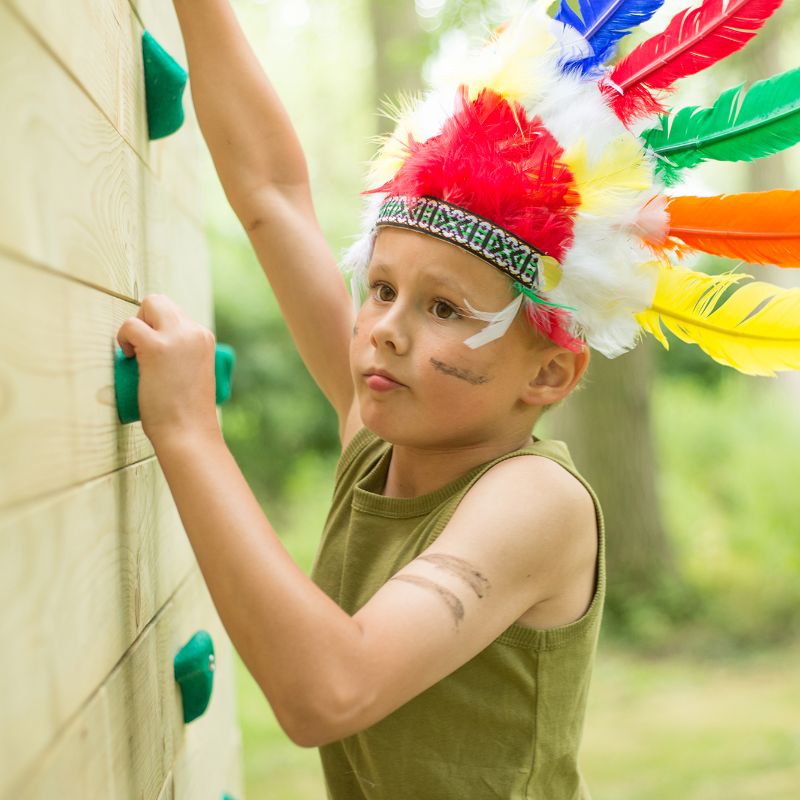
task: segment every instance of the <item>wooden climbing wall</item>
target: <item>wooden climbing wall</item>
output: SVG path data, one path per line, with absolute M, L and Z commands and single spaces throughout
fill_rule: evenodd
M 140 423 L 122 426 L 117 421 L 113 387 L 114 334 L 147 293 L 166 292 L 191 316 L 213 330 L 213 302 L 196 163 L 205 155 L 187 89 L 183 101 L 187 121 L 174 135 L 150 143 L 147 133 L 141 39 L 144 28 L 185 68 L 187 61 L 171 1 L 165 0 L 0 0 L 0 439 L 0 780 L 0 799 L 222 799 L 224 792 L 241 799 L 241 739 L 235 715 L 232 650 L 199 572 L 165 480 Z M 211 632 L 218 660 L 210 706 L 202 717 L 184 726 L 179 691 L 172 672 L 175 652 L 201 627 Z

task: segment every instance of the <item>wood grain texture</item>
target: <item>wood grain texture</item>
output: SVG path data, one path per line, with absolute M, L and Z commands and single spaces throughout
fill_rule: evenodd
M 236 707 L 234 688 L 234 666 L 232 649 L 226 647 L 220 666 L 224 679 L 215 685 L 212 697 L 215 705 L 209 707 L 204 716 L 186 727 L 181 749 L 177 754 L 173 767 L 175 800 L 221 800 L 223 791 L 242 799 L 242 778 L 240 770 L 242 758 L 242 743 L 238 723 L 233 724 Z M 219 637 L 214 635 L 215 647 Z
M 203 170 L 210 171 L 214 169 L 210 154 L 202 138 L 191 98 L 192 83 L 190 74 L 182 102 L 186 119 L 182 127 L 174 134 L 164 139 L 151 143 L 153 170 L 163 184 L 167 186 L 185 210 L 196 219 L 204 220 L 200 177 Z M 178 21 L 171 1 L 157 0 L 129 0 L 142 29 L 148 30 L 176 61 L 188 71 L 188 61 Z
M 79 90 L 26 27 L 6 8 L 0 5 L 0 61 L 3 77 L 0 81 L 0 104 L 3 108 L 3 124 L 0 128 L 0 172 L 5 180 L 0 195 L 0 247 L 39 264 L 126 297 L 135 297 L 134 283 L 142 284 L 141 267 L 144 263 L 145 242 L 142 220 L 142 163 L 90 100 Z
M 92 479 L 153 455 L 153 449 L 139 422 L 120 426 L 116 409 L 113 366 L 117 332 L 124 319 L 137 314 L 138 306 L 91 288 L 17 262 L 0 254 L 0 280 L 14 291 L 0 292 L 0 450 L 3 454 L 0 509 Z M 164 274 L 164 282 L 177 291 L 171 295 L 187 313 L 204 323 L 210 314 L 204 279 L 179 281 Z
M 3 641 L 14 642 L 14 657 L 0 663 L 0 683 L 15 690 L 0 693 L 0 794 L 36 763 L 42 751 L 106 678 L 196 563 L 165 480 L 155 458 L 149 459 L 16 510 L 0 513 L 0 634 Z
M 180 129 L 168 137 L 150 142 L 148 137 L 141 37 L 146 28 L 182 67 L 187 68 L 187 61 L 178 23 L 171 3 L 144 4 L 140 10 L 125 0 L 73 0 L 69 4 L 59 0 L 6 0 L 9 9 L 39 43 L 41 47 L 62 69 L 65 80 L 71 80 L 126 142 L 185 212 L 199 222 L 203 221 L 202 195 L 199 191 L 198 158 L 205 154 L 188 86 L 183 96 L 185 120 Z M 36 71 L 30 73 L 30 80 L 36 80 Z
M 150 265 L 154 252 L 167 246 L 178 249 L 183 241 L 172 232 L 176 224 L 187 230 L 193 225 L 192 242 L 204 241 L 202 195 L 198 182 L 203 169 L 199 135 L 192 127 L 150 144 L 154 163 L 146 164 L 93 101 L 64 70 L 60 63 L 15 13 L 0 4 L 0 65 L 5 78 L 0 81 L 0 104 L 5 108 L 0 133 L 0 170 L 5 182 L 0 194 L 0 249 L 48 269 L 63 273 L 121 297 L 140 300 L 149 290 L 147 275 L 158 275 L 163 261 Z M 201 262 L 191 275 L 208 283 L 208 271 Z M 137 116 L 144 116 L 143 98 Z M 129 75 L 126 84 L 140 80 Z M 183 203 L 175 198 L 184 194 Z
M 97 691 L 41 757 L 32 771 L 7 795 L 22 800 L 43 800 L 57 797 L 61 800 L 83 800 L 117 798 L 156 798 L 163 793 L 171 772 L 178 783 L 172 766 L 179 770 L 195 739 L 205 747 L 213 737 L 224 746 L 220 750 L 205 750 L 205 758 L 192 761 L 193 777 L 199 789 L 193 798 L 218 800 L 225 788 L 226 776 L 218 771 L 217 764 L 227 765 L 236 748 L 237 736 L 233 711 L 233 672 L 232 653 L 199 571 L 193 570 Z M 190 724 L 183 725 L 179 690 L 171 672 L 175 654 L 199 627 L 210 631 L 218 654 L 211 701 L 205 714 Z
M 142 69 L 141 27 L 127 0 L 72 0 L 68 4 L 58 0 L 7 0 L 8 7 L 59 64 L 64 72 L 86 95 L 145 162 L 150 161 L 143 80 L 136 78 Z
M 136 314 L 137 306 L 70 280 L 65 280 L 0 255 L 0 273 L 4 285 L 13 287 L 13 291 L 0 293 L 0 450 L 3 454 L 3 479 L 0 483 L 0 509 L 98 477 L 154 454 L 139 422 L 121 427 L 117 418 L 113 379 L 114 334 L 125 318 Z
M 146 244 L 146 257 L 143 286 L 136 298 L 139 302 L 147 293 L 158 292 L 166 293 L 194 319 L 214 330 L 213 290 L 211 280 L 211 267 L 205 230 L 171 201 L 171 197 L 165 194 L 151 176 L 145 174 L 143 216 Z
M 243 763 L 242 742 L 240 734 L 233 736 L 228 728 L 210 724 L 187 730 L 184 746 L 177 759 L 175 774 L 169 773 L 157 800 L 195 800 L 206 797 L 210 800 L 221 800 L 222 794 L 213 794 L 221 786 L 221 791 L 238 800 L 243 798 Z M 209 752 L 215 755 L 209 759 Z M 196 729 L 199 733 L 194 735 Z
M 136 315 L 142 298 L 153 291 L 169 295 L 190 317 L 214 330 L 213 304 L 199 165 L 205 152 L 188 93 L 184 93 L 185 124 L 172 136 L 150 143 L 147 134 L 141 42 L 144 27 L 184 66 L 186 58 L 172 4 L 166 0 L 0 0 L 0 175 L 0 422 L 0 633 L 13 654 L 0 667 L 0 800 L 70 798 L 219 798 L 224 790 L 241 797 L 241 740 L 236 723 L 231 646 L 203 582 L 168 487 L 140 423 L 119 425 L 113 392 L 115 336 L 124 319 Z M 175 652 L 201 627 L 211 631 L 217 655 L 214 695 L 207 714 L 185 727 L 172 669 Z
M 173 800 L 174 796 L 174 783 L 172 773 L 170 773 L 167 778 L 158 796 L 158 800 Z

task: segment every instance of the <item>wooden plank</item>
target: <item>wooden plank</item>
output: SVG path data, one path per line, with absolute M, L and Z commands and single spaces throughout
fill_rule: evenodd
M 146 176 L 144 183 L 144 222 L 147 240 L 147 259 L 144 280 L 144 288 L 139 301 L 145 294 L 156 292 L 168 294 L 192 318 L 214 331 L 214 304 L 211 269 L 208 245 L 205 231 L 179 209 L 170 198 L 162 192 L 151 177 Z
M 0 508 L 78 484 L 153 455 L 153 450 L 139 423 L 121 426 L 117 416 L 113 380 L 114 335 L 126 317 L 135 315 L 139 307 L 86 286 L 0 256 L 0 273 L 3 285 L 14 290 L 0 292 L 0 450 L 3 454 L 3 479 L 0 483 Z
M 173 57 L 186 68 L 187 58 L 179 23 L 173 7 L 172 2 L 166 3 L 161 0 L 127 0 L 143 28 L 149 30 L 152 34 Z
M 135 9 L 125 0 L 74 0 L 68 4 L 60 0 L 7 0 L 9 7 L 49 53 L 158 178 L 169 194 L 200 224 L 204 218 L 197 166 L 202 141 L 189 92 L 184 92 L 183 102 L 185 121 L 179 130 L 169 137 L 151 142 L 148 136 L 141 38 L 144 28 Z M 187 64 L 181 36 L 172 4 L 163 2 L 148 11 L 158 33 L 150 31 L 185 69 Z
M 210 154 L 203 140 L 191 97 L 191 77 L 189 77 L 183 97 L 184 121 L 180 129 L 170 136 L 150 143 L 151 156 L 148 162 L 159 180 L 192 218 L 201 223 L 206 219 L 202 177 L 204 173 L 215 174 Z M 188 61 L 178 20 L 172 3 L 161 0 L 128 0 L 139 23 L 138 36 L 147 29 L 177 62 L 188 72 Z
M 185 120 L 181 128 L 175 134 L 150 144 L 154 149 L 150 163 L 163 184 L 170 187 L 171 193 L 191 215 L 194 219 L 202 221 L 206 219 L 203 192 L 203 174 L 216 176 L 211 156 L 204 142 L 191 98 L 192 84 L 190 75 L 184 94 L 183 104 Z M 166 3 L 161 0 L 129 0 L 143 29 L 148 30 L 176 61 L 188 71 L 188 61 L 178 20 L 171 2 Z
M 13 655 L 0 664 L 0 683 L 14 690 L 0 692 L 0 764 L 0 795 L 34 764 L 53 738 L 90 697 L 196 564 L 167 483 L 154 457 L 71 490 L 11 511 L 0 512 L 0 641 L 13 642 Z M 96 764 L 86 767 L 96 773 Z
M 0 282 L 14 291 L 0 291 L 0 450 L 3 454 L 3 479 L 0 483 L 0 509 L 92 479 L 153 455 L 153 449 L 139 422 L 123 425 L 118 422 L 114 390 L 114 354 L 117 331 L 125 319 L 138 313 L 138 306 L 75 282 L 9 259 L 0 254 Z M 159 279 L 186 313 L 206 325 L 211 312 L 207 271 L 203 261 L 193 276 L 188 265 L 175 264 L 171 271 L 164 270 Z M 203 260 L 201 242 L 188 242 L 188 232 L 182 231 L 189 252 Z M 180 242 L 164 252 L 175 252 Z
M 158 796 L 158 800 L 174 800 L 174 783 L 172 773 L 170 773 L 167 778 Z
M 0 791 L 0 796 L 5 800 L 18 800 L 22 797 L 32 800 L 49 800 L 53 798 L 76 798 L 81 797 L 85 800 L 105 798 L 112 800 L 116 797 L 114 789 L 114 778 L 108 753 L 107 694 L 101 690 L 93 698 L 82 714 L 71 721 L 63 736 L 65 746 L 50 755 L 47 764 L 36 765 L 36 771 L 32 773 L 25 788 L 13 786 L 7 791 Z M 65 775 L 70 775 L 70 784 L 64 784 L 63 779 Z M 14 762 L 10 760 L 4 766 L 14 766 Z
M 59 0 L 7 0 L 9 7 L 26 24 L 75 82 L 97 106 L 121 135 L 146 163 L 151 161 L 145 109 L 144 81 L 133 79 L 142 68 L 141 44 L 136 39 L 141 37 L 141 26 L 131 10 L 127 0 L 71 0 L 70 4 Z
M 225 784 L 224 791 L 236 800 L 244 800 L 244 784 L 243 767 L 244 763 L 243 752 L 243 743 L 240 730 L 237 730 L 238 737 L 229 752 L 228 763 L 225 775 Z
M 0 172 L 5 178 L 0 195 L 0 250 L 124 297 L 139 300 L 150 290 L 146 275 L 155 276 L 163 263 L 154 255 L 167 244 L 178 254 L 181 244 L 173 229 L 195 227 L 194 240 L 202 234 L 203 226 L 187 214 L 164 189 L 162 181 L 145 166 L 92 102 L 84 95 L 13 14 L 0 5 L 0 66 L 10 79 L 0 80 L 0 103 L 4 108 L 4 119 L 0 131 Z M 199 198 L 202 194 L 191 177 L 200 172 L 196 166 L 184 169 L 187 177 L 180 190 Z M 195 137 L 189 135 L 168 145 L 171 155 L 188 149 Z M 173 257 L 169 272 L 180 280 L 180 260 Z M 210 294 L 209 275 L 200 287 L 209 293 L 203 301 L 207 305 Z M 195 263 L 185 277 L 198 275 Z M 187 281 L 183 293 L 197 290 Z
M 32 261 L 123 296 L 136 297 L 136 281 L 142 286 L 141 266 L 144 262 L 144 233 L 141 222 L 141 162 L 103 116 L 8 9 L 0 5 L 0 64 L 4 77 L 0 82 L 0 105 L 3 109 L 3 123 L 0 127 L 0 172 L 3 176 L 3 187 L 0 191 L 0 248 L 12 251 Z
M 199 572 L 194 570 L 67 729 L 38 761 L 35 771 L 13 790 L 13 796 L 22 800 L 109 798 L 155 798 L 164 791 L 175 755 L 180 752 L 186 738 L 203 725 L 217 729 L 222 741 L 235 743 L 238 738 L 234 706 L 230 705 L 231 685 L 233 680 L 231 647 Z M 179 691 L 172 674 L 173 658 L 179 648 L 200 628 L 208 630 L 214 639 L 219 666 L 215 674 L 211 703 L 205 715 L 187 726 L 183 725 Z M 92 719 L 95 728 L 107 732 L 102 742 L 97 740 L 93 768 L 87 767 L 80 737 L 87 727 L 86 719 Z M 224 787 L 217 783 L 206 785 L 199 797 L 219 798 Z M 113 775 L 113 790 L 109 792 L 107 774 Z M 57 793 L 47 794 L 48 787 L 61 787 Z M 228 750 L 219 755 L 227 764 Z M 216 759 L 216 754 L 206 753 L 207 760 Z

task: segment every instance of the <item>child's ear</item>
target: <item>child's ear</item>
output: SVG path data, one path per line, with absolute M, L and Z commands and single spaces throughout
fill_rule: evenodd
M 548 405 L 558 402 L 569 394 L 579 381 L 588 366 L 590 355 L 588 346 L 584 344 L 579 352 L 556 346 L 546 348 L 539 353 L 530 378 L 524 390 L 523 400 L 532 405 Z

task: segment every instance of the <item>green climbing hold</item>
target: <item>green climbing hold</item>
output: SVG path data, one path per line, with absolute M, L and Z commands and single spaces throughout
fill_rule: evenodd
M 200 629 L 178 652 L 174 660 L 174 671 L 175 679 L 179 685 L 182 697 L 184 722 L 189 723 L 203 714 L 208 706 L 212 692 L 215 661 L 213 642 L 208 632 Z
M 116 347 L 115 356 L 115 395 L 119 421 L 123 424 L 131 423 L 140 420 L 140 413 L 138 401 L 139 371 L 136 357 L 126 357 L 121 348 Z M 217 342 L 215 353 L 215 402 L 220 405 L 228 400 L 231 393 L 233 368 L 235 363 L 235 351 L 229 346 Z
M 215 401 L 218 405 L 224 403 L 230 396 L 231 392 L 232 374 L 235 361 L 235 352 L 231 346 L 217 342 L 215 352 L 215 376 L 216 380 Z
M 148 128 L 150 140 L 162 138 L 171 134 L 181 126 L 184 120 L 182 97 L 188 74 L 161 46 L 146 29 L 142 35 L 142 43 Z

